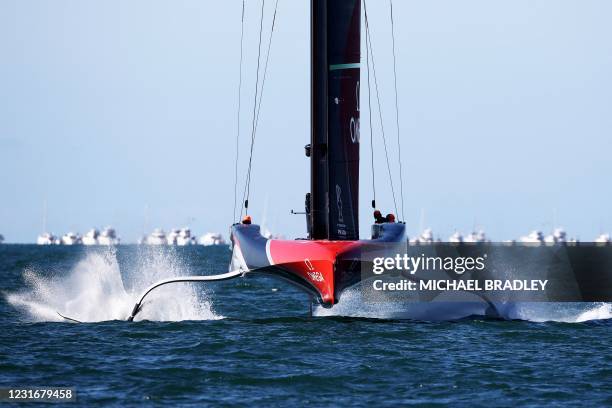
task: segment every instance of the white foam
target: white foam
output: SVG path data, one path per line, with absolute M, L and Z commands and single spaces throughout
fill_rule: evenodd
M 553 302 L 545 303 L 526 302 L 509 305 L 504 311 L 504 317 L 512 319 L 526 320 L 536 322 L 553 322 L 576 323 L 599 320 L 606 320 L 612 318 L 612 304 L 608 303 L 567 303 Z
M 90 252 L 65 275 L 50 278 L 47 271 L 24 270 L 24 279 L 29 287 L 20 293 L 10 293 L 6 295 L 7 301 L 18 309 L 25 311 L 32 321 L 64 321 L 57 313 L 85 322 L 96 322 L 116 320 L 125 320 L 129 315 L 142 290 L 158 280 L 177 276 L 190 275 L 171 252 L 153 251 L 140 255 L 138 264 L 135 269 L 123 274 L 130 279 L 131 287 L 130 291 L 126 291 L 115 252 L 111 249 L 106 252 Z M 137 320 L 165 321 L 210 320 L 222 318 L 213 312 L 211 304 L 205 293 L 188 284 L 176 284 L 161 288 L 150 295 L 147 299 L 141 313 L 137 316 Z
M 432 302 L 404 302 L 382 301 L 378 302 L 366 301 L 360 290 L 356 288 L 343 293 L 339 303 L 332 308 L 315 307 L 313 314 L 320 317 L 335 316 L 383 319 L 407 319 L 425 321 L 442 321 L 457 320 L 469 317 L 487 316 L 487 312 L 491 312 L 490 305 L 476 297 L 471 298 L 466 296 L 465 301 L 449 301 L 442 298 Z M 535 322 L 554 322 L 577 323 L 598 320 L 612 319 L 612 303 L 593 303 L 579 302 L 571 303 L 549 302 L 514 302 L 512 303 L 495 303 L 495 310 L 501 318 L 511 320 L 521 320 Z

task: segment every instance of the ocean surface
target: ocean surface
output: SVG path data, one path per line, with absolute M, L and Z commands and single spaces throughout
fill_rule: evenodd
M 610 304 L 591 305 L 577 313 L 572 307 L 549 314 L 541 310 L 532 311 L 522 320 L 503 321 L 473 318 L 450 322 L 431 322 L 335 316 L 310 317 L 308 297 L 286 284 L 258 276 L 202 286 L 181 284 L 163 288 L 151 296 L 134 324 L 125 321 L 140 291 L 159 279 L 183 275 L 226 273 L 230 254 L 226 247 L 152 248 L 125 245 L 117 248 L 45 247 L 0 244 L 0 387 L 66 386 L 77 390 L 77 402 L 69 406 L 165 404 L 169 405 L 362 406 L 415 405 L 492 406 L 612 406 L 612 326 Z M 58 312 L 88 323 L 70 323 L 59 317 Z

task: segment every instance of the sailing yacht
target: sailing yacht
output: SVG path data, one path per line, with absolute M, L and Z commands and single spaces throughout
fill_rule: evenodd
M 47 232 L 47 201 L 43 200 L 43 205 L 42 230 L 45 231 L 37 237 L 37 245 L 59 245 L 61 242 L 61 240 L 53 235 L 54 234 Z
M 361 49 L 361 0 L 312 0 L 311 5 L 311 139 L 305 150 L 310 163 L 310 191 L 306 196 L 305 212 L 307 237 L 301 240 L 268 239 L 262 233 L 261 227 L 250 222 L 234 224 L 231 229 L 232 257 L 231 268 L 246 273 L 261 273 L 290 281 L 311 295 L 316 302 L 325 307 L 331 307 L 340 301 L 343 292 L 361 280 L 361 251 L 383 242 L 406 242 L 406 232 L 404 223 L 385 223 L 374 226 L 372 240 L 359 240 L 359 153 L 360 149 L 359 126 L 360 111 L 359 106 Z M 244 207 L 248 210 L 248 195 Z
M 4 240 L 4 237 L 1 233 L 0 235 L 0 244 L 3 244 Z
M 594 242 L 598 244 L 604 244 L 608 245 L 612 243 L 612 240 L 610 234 L 601 234 L 600 236 L 596 238 Z
M 57 238 L 51 233 L 46 232 L 38 236 L 37 241 L 37 245 L 56 245 L 60 243 L 60 240 Z
M 310 190 L 306 195 L 305 205 L 306 225 L 304 238 L 294 240 L 275 239 L 264 236 L 262 227 L 252 222 L 249 211 L 250 168 L 245 184 L 243 207 L 248 216 L 231 226 L 230 235 L 232 255 L 229 272 L 219 275 L 180 277 L 163 280 L 152 285 L 139 297 L 128 320 L 132 321 L 142 308 L 147 295 L 156 288 L 173 283 L 223 281 L 250 275 L 262 275 L 285 280 L 309 294 L 314 303 L 327 309 L 338 307 L 350 314 L 353 302 L 347 302 L 348 308 L 342 308 L 343 299 L 352 288 L 367 286 L 370 276 L 364 276 L 378 257 L 381 259 L 398 255 L 398 250 L 414 250 L 419 257 L 422 249 L 406 247 L 406 226 L 390 217 L 384 222 L 373 225 L 370 239 L 359 239 L 359 152 L 360 148 L 359 125 L 360 110 L 359 106 L 361 49 L 361 0 L 311 0 L 311 126 L 310 141 L 305 150 L 310 163 Z M 467 291 L 462 291 L 461 301 L 447 301 L 445 295 L 429 294 L 421 292 L 413 302 L 406 303 L 399 312 L 384 310 L 386 317 L 395 316 L 423 320 L 457 319 L 475 315 L 499 317 L 492 302 Z M 434 236 L 430 229 L 421 234 L 418 242 L 434 243 Z M 543 234 L 538 231 L 528 237 L 543 243 Z M 377 207 L 374 199 L 371 207 Z

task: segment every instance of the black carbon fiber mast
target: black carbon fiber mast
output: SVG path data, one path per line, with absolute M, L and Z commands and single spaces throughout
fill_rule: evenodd
M 310 201 L 307 205 L 310 239 L 355 240 L 359 238 L 358 202 L 359 192 L 359 129 L 360 46 L 361 13 L 360 0 L 311 0 L 311 143 L 310 147 L 311 169 L 311 188 Z

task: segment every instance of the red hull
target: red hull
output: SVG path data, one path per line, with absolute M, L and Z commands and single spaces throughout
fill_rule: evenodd
M 241 268 L 246 271 L 257 270 L 258 273 L 263 273 L 288 280 L 314 296 L 322 305 L 330 307 L 338 302 L 342 291 L 361 281 L 362 251 L 367 247 L 383 242 L 399 242 L 405 239 L 404 233 L 405 227 L 401 224 L 390 224 L 386 226 L 379 226 L 382 232 L 386 227 L 386 233 L 382 233 L 379 238 L 372 240 L 347 241 L 307 240 L 269 240 L 261 236 L 259 227 L 254 225 L 243 225 L 237 224 L 232 229 L 233 257 L 231 267 L 235 269 Z

